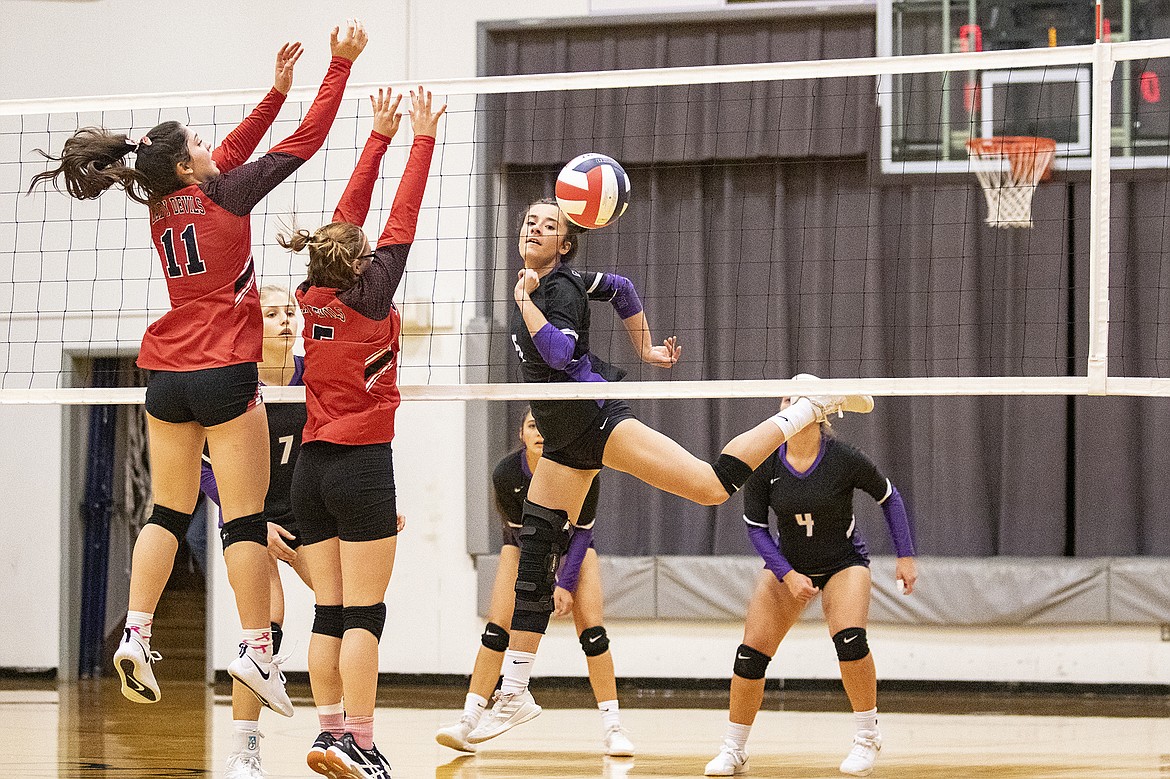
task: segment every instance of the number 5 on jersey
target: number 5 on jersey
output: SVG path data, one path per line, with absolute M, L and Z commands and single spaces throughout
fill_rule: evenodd
M 798 525 L 806 528 L 806 537 L 812 537 L 813 533 L 814 523 L 813 518 L 811 513 L 805 513 L 803 514 L 796 514 L 795 519 Z
M 206 272 L 206 266 L 201 260 L 197 243 L 194 223 L 187 225 L 180 234 L 186 256 L 185 270 L 188 277 Z M 177 256 L 172 227 L 164 231 L 160 237 L 166 260 L 167 277 L 174 278 L 184 275 L 184 266 L 180 264 Z

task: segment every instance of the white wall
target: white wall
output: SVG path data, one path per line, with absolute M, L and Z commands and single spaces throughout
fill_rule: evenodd
M 197 6 L 140 3 L 129 0 L 10 0 L 2 5 L 7 35 L 0 51 L 0 99 L 266 87 L 276 47 L 286 39 L 302 39 L 308 50 L 297 71 L 298 85 L 314 84 L 327 62 L 327 29 L 347 14 L 364 18 L 372 35 L 370 47 L 356 65 L 353 83 L 474 76 L 477 21 L 515 16 L 517 4 L 506 0 L 354 0 L 343 6 L 298 0 L 278 5 L 210 0 Z M 382 650 L 383 669 L 390 672 L 467 673 L 482 625 L 474 610 L 474 572 L 463 541 L 466 521 L 483 521 L 487 509 L 468 518 L 464 495 L 464 409 L 459 403 L 407 404 L 399 412 L 395 457 L 401 509 L 409 516 L 388 598 L 390 620 Z M 0 462 L 8 508 L 0 518 L 0 624 L 22 641 L 0 641 L 0 667 L 55 667 L 60 653 L 60 554 L 64 522 L 63 487 L 82 478 L 81 472 L 63 472 L 62 411 L 52 407 L 0 407 Z M 872 633 L 880 673 L 884 678 L 1088 682 L 1170 683 L 1170 644 L 1161 642 L 1156 628 L 924 629 L 875 626 Z M 733 623 L 629 622 L 610 624 L 618 673 L 628 676 L 726 677 L 742 626 Z M 776 676 L 833 677 L 837 672 L 830 644 L 818 622 L 796 627 L 771 669 Z M 549 631 L 538 674 L 584 674 L 584 664 L 570 627 L 561 621 Z M 303 669 L 312 602 L 299 583 L 288 580 L 290 669 Z M 217 668 L 230 661 L 238 626 L 221 566 L 217 565 L 214 627 Z M 634 0 L 560 0 L 525 7 L 531 15 L 563 16 L 585 13 L 589 8 L 631 10 Z M 113 322 L 117 343 L 134 344 L 144 321 Z M 434 270 L 455 263 L 460 257 L 428 256 L 411 258 Z M 407 340 L 403 362 L 420 360 L 426 344 Z M 36 354 L 37 364 L 59 365 L 60 353 L 50 349 Z M 268 227 L 257 227 L 258 240 L 268 239 Z M 102 209 L 122 209 L 107 197 Z

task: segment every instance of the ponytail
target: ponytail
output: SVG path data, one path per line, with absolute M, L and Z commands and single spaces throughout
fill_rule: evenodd
M 353 269 L 353 260 L 359 257 L 367 243 L 361 228 L 346 222 L 335 222 L 323 226 L 311 235 L 307 230 L 292 228 L 286 233 L 279 233 L 276 240 L 280 246 L 295 253 L 308 249 L 309 255 L 307 274 L 310 286 L 314 286 L 341 290 L 350 289 L 359 278 Z
M 62 191 L 62 178 L 65 192 L 76 199 L 85 200 L 96 199 L 109 188 L 116 186 L 124 190 L 131 199 L 144 204 L 148 204 L 184 187 L 184 183 L 178 176 L 175 165 L 190 159 L 185 126 L 171 120 L 156 126 L 138 143 L 122 133 L 114 133 L 99 127 L 82 128 L 66 141 L 60 156 L 54 156 L 40 149 L 34 150 L 47 159 L 58 162 L 57 166 L 33 176 L 28 190 L 29 194 L 40 184 L 51 182 L 56 191 Z M 123 161 L 130 152 L 136 152 L 135 166 L 131 167 Z

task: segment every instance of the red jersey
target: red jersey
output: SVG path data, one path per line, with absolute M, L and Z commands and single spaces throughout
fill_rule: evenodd
M 392 299 L 400 283 L 416 227 L 435 141 L 433 137 L 417 136 L 414 143 L 388 218 L 370 265 L 351 288 L 344 290 L 309 286 L 306 280 L 295 293 L 304 319 L 306 405 L 308 413 L 302 443 L 318 440 L 350 445 L 387 443 L 394 438 L 394 415 L 401 399 L 397 386 L 397 359 L 399 352 L 400 318 Z M 333 219 L 361 225 L 368 211 L 373 185 L 388 139 L 375 133 L 369 139 Z
M 213 154 L 221 174 L 204 183 L 187 186 L 151 204 L 152 239 L 161 261 L 172 309 L 147 327 L 136 364 L 147 370 L 188 371 L 262 361 L 262 319 L 250 246 L 251 234 L 250 213 L 256 204 L 321 147 L 337 112 L 352 63 L 347 59 L 335 57 L 307 114 L 295 132 L 255 162 L 241 164 L 252 154 L 283 104 L 284 96 L 274 89 Z

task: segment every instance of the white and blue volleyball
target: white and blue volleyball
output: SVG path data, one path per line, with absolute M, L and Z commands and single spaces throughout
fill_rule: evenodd
M 600 228 L 612 223 L 622 215 L 628 206 L 631 188 L 629 177 L 619 163 L 605 155 L 597 153 L 587 153 L 578 156 L 565 165 L 557 177 L 555 193 L 559 207 L 574 224 L 587 229 Z

